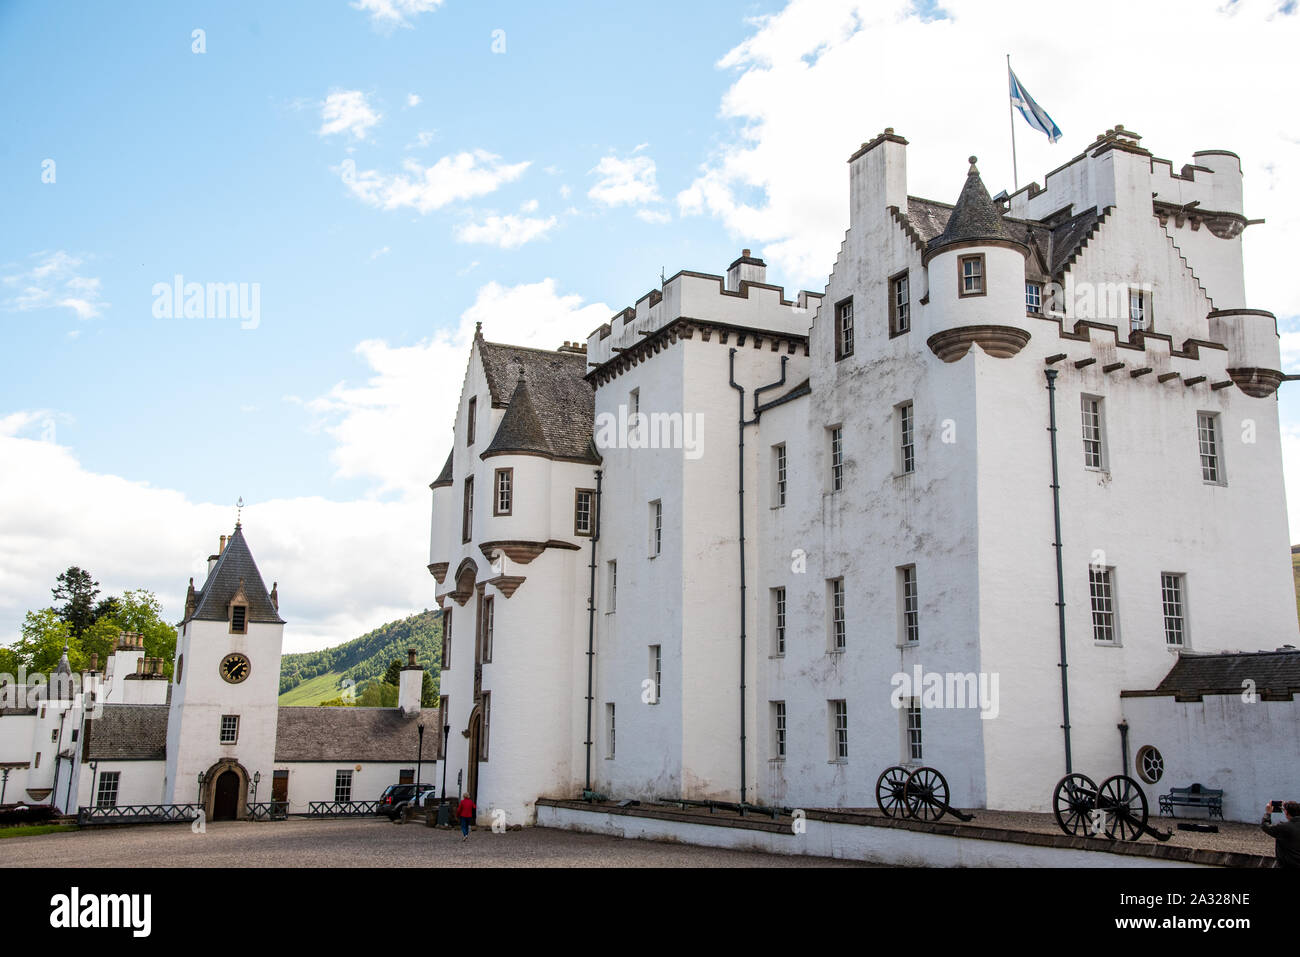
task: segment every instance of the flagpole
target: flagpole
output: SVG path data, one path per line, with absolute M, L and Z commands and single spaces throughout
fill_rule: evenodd
M 1016 156 L 1014 113 L 1014 108 L 1009 89 L 1008 98 L 1013 164 L 1013 177 L 1014 191 L 1018 191 L 1018 164 Z M 1010 64 L 1010 58 L 1008 53 L 1006 56 L 1007 64 L 1009 88 L 1012 74 Z

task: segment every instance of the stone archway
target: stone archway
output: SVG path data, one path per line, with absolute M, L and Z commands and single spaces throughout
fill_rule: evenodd
M 205 772 L 203 788 L 200 798 L 207 821 L 243 819 L 247 817 L 247 801 L 250 778 L 245 768 L 239 762 L 232 759 L 224 759 L 214 764 Z

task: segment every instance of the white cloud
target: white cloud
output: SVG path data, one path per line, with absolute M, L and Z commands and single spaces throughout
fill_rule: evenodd
M 421 95 L 414 93 L 409 93 L 407 97 L 407 103 L 408 107 L 414 107 L 419 105 L 422 101 Z
M 480 223 L 471 223 L 456 228 L 456 240 L 463 243 L 487 243 L 506 249 L 515 248 L 544 235 L 557 225 L 558 221 L 554 216 L 546 218 L 489 215 Z
M 101 279 L 83 276 L 78 272 L 85 260 L 62 250 L 39 252 L 28 257 L 29 265 L 8 264 L 5 268 L 5 275 L 0 276 L 0 283 L 14 293 L 0 303 L 5 310 L 22 312 L 55 308 L 69 308 L 78 319 L 85 320 L 99 316 L 109 304 L 102 301 Z
M 519 179 L 530 164 L 526 161 L 505 165 L 499 156 L 482 150 L 476 150 L 443 157 L 427 168 L 414 159 L 408 159 L 401 164 L 406 173 L 387 174 L 374 170 L 357 171 L 354 161 L 347 159 L 334 169 L 353 194 L 367 204 L 386 210 L 410 207 L 424 214 L 453 202 L 490 194 L 504 184 Z
M 445 457 L 476 321 L 491 340 L 554 348 L 567 339 L 582 338 L 613 311 L 602 303 L 583 305 L 580 296 L 558 294 L 554 279 L 511 287 L 486 284 L 453 330 L 442 330 L 414 346 L 391 346 L 381 341 L 364 341 L 355 348 L 370 374 L 362 385 L 343 383 L 305 404 L 336 443 L 333 458 L 339 476 L 369 480 L 374 491 L 363 500 L 338 502 L 316 496 L 253 502 L 242 512 L 245 532 L 264 577 L 279 582 L 287 652 L 321 647 L 353 638 L 380 624 L 433 605 L 435 584 L 427 572 L 428 484 Z M 235 522 L 231 505 L 191 501 L 184 493 L 86 469 L 71 449 L 51 440 L 48 422 L 67 418 L 46 410 L 21 410 L 0 415 L 0 560 L 0 643 L 15 639 L 25 610 L 48 605 L 55 576 L 74 563 L 95 573 L 105 594 L 143 586 L 158 593 L 170 621 L 181 618 L 187 578 L 203 581 L 206 557 Z
M 377 124 L 381 118 L 381 114 L 376 113 L 370 105 L 365 94 L 359 90 L 333 92 L 328 95 L 321 108 L 322 126 L 318 132 L 322 137 L 346 132 L 356 139 L 361 140 L 366 138 L 368 130 Z
M 1124 0 L 1097 0 L 1082 17 L 1077 7 L 1018 0 L 942 0 L 949 18 L 923 21 L 911 0 L 795 0 L 777 14 L 756 19 L 752 35 L 720 60 L 719 66 L 736 74 L 721 103 L 721 114 L 734 128 L 678 200 L 681 212 L 716 215 L 736 238 L 763 245 L 764 259 L 790 281 L 822 288 L 848 222 L 847 156 L 888 125 L 908 138 L 909 193 L 951 203 L 961 189 L 968 155 L 979 154 L 981 170 L 992 193 L 1012 184 L 1004 51 L 1010 51 L 1018 77 L 1065 132 L 1056 146 L 1016 119 L 1021 186 L 1059 166 L 1118 121 L 1144 135 L 1143 145 L 1180 167 L 1197 149 L 1228 148 L 1242 156 L 1244 166 L 1247 214 L 1269 220 L 1246 231 L 1247 280 L 1251 303 L 1284 314 L 1300 313 L 1300 288 L 1290 281 L 1289 251 L 1300 239 L 1300 151 L 1295 126 L 1260 107 L 1255 93 L 1296 89 L 1291 53 L 1300 39 L 1300 17 L 1275 15 L 1275 0 L 1166 0 L 1139 4 Z M 1213 49 L 1215 62 L 1232 67 L 1178 70 L 1172 83 L 1167 58 L 1151 54 L 1150 37 L 1163 35 L 1173 21 L 1188 49 Z
M 521 204 L 521 211 L 527 213 L 535 212 L 539 206 L 538 200 L 534 199 L 530 199 Z
M 640 209 L 635 214 L 638 218 L 648 223 L 655 224 L 665 224 L 671 221 L 671 214 L 665 211 L 649 209 Z
M 588 193 L 588 197 L 608 206 L 637 205 L 659 201 L 655 162 L 649 156 L 635 155 L 622 159 L 612 155 L 603 157 L 590 172 L 600 177 Z
M 390 247 L 386 245 L 374 250 L 370 255 L 370 260 L 373 261 L 389 253 L 390 251 Z
M 444 0 L 355 0 L 350 4 L 353 8 L 369 13 L 373 24 L 379 29 L 387 31 L 397 27 L 408 28 L 412 26 L 411 19 L 423 13 L 435 11 Z

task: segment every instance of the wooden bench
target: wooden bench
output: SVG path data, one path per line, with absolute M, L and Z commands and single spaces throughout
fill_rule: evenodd
M 1159 814 L 1176 817 L 1174 811 L 1175 807 L 1202 808 L 1207 810 L 1210 819 L 1216 817 L 1223 821 L 1222 802 L 1224 791 L 1220 789 L 1210 789 L 1196 783 L 1186 788 L 1172 788 L 1168 794 L 1159 796 Z

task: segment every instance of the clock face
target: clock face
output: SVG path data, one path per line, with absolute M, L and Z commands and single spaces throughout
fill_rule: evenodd
M 223 679 L 229 683 L 236 684 L 245 680 L 251 672 L 251 664 L 247 656 L 239 653 L 233 653 L 223 658 L 219 666 L 219 670 Z

